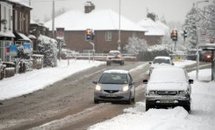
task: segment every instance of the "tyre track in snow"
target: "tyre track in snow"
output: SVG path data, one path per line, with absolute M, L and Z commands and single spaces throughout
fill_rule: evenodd
M 93 80 L 97 80 L 103 71 L 107 69 L 118 68 L 125 69 L 129 70 L 139 65 L 144 64 L 140 62 L 128 62 L 123 66 L 114 65 L 109 67 L 104 65 L 102 66 L 96 67 L 77 73 L 42 90 L 29 94 L 23 96 L 8 100 L 3 101 L 0 107 L 0 130 L 21 130 L 28 129 L 39 126 L 45 124 L 54 120 L 58 120 L 68 116 L 69 115 L 74 115 L 80 113 L 84 115 L 82 112 L 91 108 L 97 107 L 93 102 L 93 94 L 94 86 L 92 83 Z M 116 110 L 122 111 L 121 106 L 124 107 L 125 105 L 116 105 Z M 113 106 L 110 103 L 109 106 Z M 76 124 L 82 124 L 80 122 Z M 103 106 L 102 109 L 100 110 L 104 110 Z M 137 77 L 142 78 L 143 77 Z

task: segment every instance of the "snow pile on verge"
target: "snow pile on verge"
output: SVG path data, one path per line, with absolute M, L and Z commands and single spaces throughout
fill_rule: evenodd
M 4 78 L 0 83 L 0 100 L 3 100 L 11 98 L 16 97 L 36 91 L 44 88 L 51 85 L 56 82 L 65 78 L 73 74 L 92 67 L 98 66 L 102 64 L 104 64 L 104 62 L 94 61 L 95 62 L 90 62 L 87 60 L 70 60 L 68 65 L 68 60 L 60 60 L 62 61 L 58 62 L 58 66 L 53 68 L 49 67 L 43 68 L 39 70 L 35 70 L 28 72 L 24 74 L 16 74 L 15 76 L 8 78 Z
M 145 113 L 145 102 L 137 102 L 135 106 L 130 108 L 124 109 L 124 114 L 118 116 L 111 119 L 94 125 L 88 128 L 88 130 L 174 130 L 213 130 L 215 129 L 214 123 L 215 121 L 215 111 L 214 113 L 215 107 L 215 81 L 207 82 L 203 82 L 195 80 L 196 73 L 194 71 L 188 74 L 194 80 L 194 84 L 192 86 L 192 106 L 191 104 L 192 111 L 189 115 L 184 108 L 180 107 L 176 107 L 172 109 L 150 109 Z M 200 77 L 209 80 L 208 77 L 210 77 L 210 73 L 208 73 L 211 69 L 200 70 Z

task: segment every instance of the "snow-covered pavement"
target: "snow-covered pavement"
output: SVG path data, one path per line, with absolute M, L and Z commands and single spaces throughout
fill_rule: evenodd
M 214 130 L 215 128 L 214 124 L 215 120 L 215 111 L 214 113 L 215 107 L 215 81 L 207 82 L 203 82 L 195 80 L 196 73 L 194 71 L 188 74 L 194 80 L 194 84 L 192 86 L 192 111 L 189 115 L 185 109 L 181 107 L 177 107 L 172 109 L 151 109 L 145 112 L 145 103 L 144 101 L 136 103 L 135 107 L 129 108 L 124 110 L 124 114 L 118 116 L 111 119 L 94 125 L 88 128 L 88 130 L 204 130 Z M 200 70 L 199 77 L 200 80 L 209 80 L 211 74 L 210 69 Z
M 92 67 L 98 66 L 102 64 L 104 64 L 104 62 L 95 61 L 83 60 L 70 60 L 68 63 L 68 60 L 62 60 L 59 62 L 58 60 L 58 66 L 53 68 L 49 67 L 37 70 L 30 71 L 23 74 L 16 74 L 15 76 L 8 78 L 4 78 L 4 79 L 0 81 L 0 100 L 3 100 L 8 99 L 26 94 L 42 89 L 52 84 L 69 76 L 73 74 Z

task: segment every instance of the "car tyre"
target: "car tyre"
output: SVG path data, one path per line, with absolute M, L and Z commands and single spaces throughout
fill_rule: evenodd
M 124 61 L 122 61 L 121 60 L 120 65 L 124 65 Z
M 107 62 L 106 64 L 107 66 L 111 65 L 111 62 Z
M 145 103 L 145 111 L 148 111 L 151 107 L 152 109 L 152 106 L 147 100 Z
M 96 99 L 94 99 L 94 104 L 98 104 L 100 102 Z
M 189 113 L 191 113 L 191 106 L 189 102 L 188 104 L 184 106 L 184 109 Z

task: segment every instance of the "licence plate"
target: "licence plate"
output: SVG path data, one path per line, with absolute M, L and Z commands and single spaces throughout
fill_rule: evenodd
M 112 94 L 107 94 L 106 97 L 116 97 L 116 95 Z

